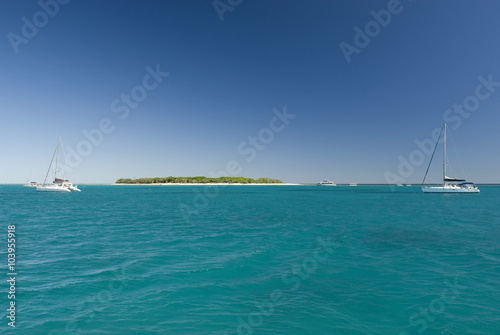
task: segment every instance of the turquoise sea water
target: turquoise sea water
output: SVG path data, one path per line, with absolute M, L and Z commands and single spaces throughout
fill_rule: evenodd
M 356 187 L 262 186 L 193 187 L 189 186 L 82 186 L 82 193 L 60 194 L 38 193 L 33 189 L 15 185 L 0 186 L 0 256 L 2 260 L 0 307 L 0 334 L 396 334 L 500 334 L 500 187 L 482 185 L 480 194 L 423 194 L 418 187 L 360 186 Z M 16 226 L 16 329 L 8 327 L 7 228 L 8 224 Z

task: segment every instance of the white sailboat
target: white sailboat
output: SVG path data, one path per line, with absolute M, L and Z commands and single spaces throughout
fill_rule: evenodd
M 66 193 L 74 191 L 75 192 L 80 192 L 77 186 L 72 184 L 69 180 L 62 178 L 58 178 L 57 174 L 58 172 L 58 166 L 60 146 L 64 154 L 62 146 L 62 141 L 60 135 L 59 137 L 58 144 L 45 178 L 45 179 L 42 185 L 37 185 L 36 190 L 40 192 L 64 192 Z M 53 164 L 54 164 L 54 181 L 50 184 L 46 183 L 48 177 L 51 171 Z M 55 165 L 54 163 L 55 158 Z
M 29 182 L 28 184 L 28 182 L 22 186 L 27 187 L 37 187 L 38 185 L 38 183 L 33 181 L 34 182 Z
M 479 193 L 480 191 L 476 185 L 472 182 L 468 182 L 464 179 L 452 178 L 447 176 L 446 171 L 447 165 L 446 142 L 446 134 L 447 126 L 445 122 L 441 131 L 440 136 L 444 128 L 444 143 L 443 166 L 443 184 L 439 186 L 424 186 L 425 180 L 435 152 L 439 141 L 440 137 L 439 137 L 435 147 L 428 166 L 426 173 L 422 182 L 422 191 L 425 193 Z
M 26 182 L 23 186 L 26 187 L 37 187 L 38 185 L 38 183 L 34 181 L 31 181 L 30 183 L 31 175 L 31 170 L 28 178 Z

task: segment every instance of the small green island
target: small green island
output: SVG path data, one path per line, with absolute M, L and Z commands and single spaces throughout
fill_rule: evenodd
M 191 177 L 164 177 L 131 179 L 127 178 L 121 178 L 116 181 L 116 184 L 213 184 L 282 184 L 283 182 L 277 179 L 265 178 L 260 178 L 256 179 L 241 177 L 222 177 L 214 178 L 201 176 Z

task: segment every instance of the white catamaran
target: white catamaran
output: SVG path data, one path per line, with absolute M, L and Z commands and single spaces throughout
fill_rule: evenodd
M 476 185 L 472 182 L 468 182 L 464 179 L 451 178 L 446 175 L 447 162 L 446 145 L 446 132 L 447 126 L 445 122 L 442 128 L 433 153 L 423 180 L 422 183 L 422 191 L 425 193 L 479 193 L 480 191 Z M 434 156 L 440 138 L 442 133 L 444 128 L 444 143 L 443 166 L 443 186 L 424 186 L 425 180 Z
M 57 174 L 58 172 L 58 165 L 60 146 L 64 156 L 64 152 L 61 137 L 59 136 L 58 144 L 56 150 L 53 155 L 51 163 L 48 170 L 44 181 L 42 185 L 37 185 L 36 190 L 40 192 L 69 192 L 73 191 L 76 192 L 80 192 L 77 186 L 72 184 L 69 180 L 62 178 L 58 178 Z M 52 168 L 54 164 L 54 179 L 53 183 L 49 184 L 46 183 Z M 53 163 L 55 158 L 55 164 Z

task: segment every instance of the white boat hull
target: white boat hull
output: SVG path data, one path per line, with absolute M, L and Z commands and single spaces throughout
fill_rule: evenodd
M 36 189 L 36 191 L 41 192 L 64 192 L 66 193 L 71 192 L 68 188 L 64 187 L 56 186 L 38 186 Z
M 477 188 L 472 188 L 452 187 L 447 187 L 440 186 L 436 187 L 422 187 L 422 191 L 425 193 L 478 193 L 481 191 Z
M 71 192 L 81 192 L 81 190 L 76 187 L 78 186 L 71 186 L 69 187 L 68 187 Z

